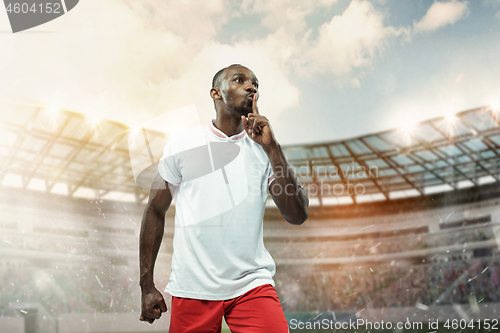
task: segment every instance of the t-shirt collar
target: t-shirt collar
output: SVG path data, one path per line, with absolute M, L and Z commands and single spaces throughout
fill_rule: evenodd
M 222 139 L 229 139 L 232 141 L 238 141 L 244 138 L 246 134 L 246 131 L 244 130 L 238 134 L 232 135 L 234 136 L 229 137 L 224 133 L 215 127 L 214 124 L 215 120 L 213 119 L 212 119 L 209 125 L 209 127 L 211 131 L 217 138 Z

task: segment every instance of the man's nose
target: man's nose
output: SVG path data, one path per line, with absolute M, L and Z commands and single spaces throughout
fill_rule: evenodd
M 252 84 L 250 82 L 246 88 L 246 91 L 256 93 L 257 91 L 256 87 Z

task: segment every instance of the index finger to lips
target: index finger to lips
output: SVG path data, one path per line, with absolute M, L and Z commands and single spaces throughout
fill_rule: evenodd
M 252 98 L 252 107 L 253 113 L 259 114 L 257 104 L 257 93 L 255 93 Z

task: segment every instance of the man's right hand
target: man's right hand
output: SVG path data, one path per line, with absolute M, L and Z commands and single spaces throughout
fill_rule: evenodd
M 167 307 L 162 294 L 154 287 L 150 288 L 150 289 L 142 291 L 142 312 L 140 318 L 141 321 L 148 321 L 151 325 L 155 319 L 159 319 L 162 313 L 167 311 Z

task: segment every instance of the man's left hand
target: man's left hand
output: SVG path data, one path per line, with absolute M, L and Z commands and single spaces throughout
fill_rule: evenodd
M 252 112 L 248 114 L 248 118 L 244 116 L 242 116 L 243 125 L 249 136 L 253 141 L 263 146 L 268 146 L 277 142 L 276 141 L 269 120 L 264 116 L 260 115 L 257 106 L 257 93 L 253 94 L 252 107 Z

